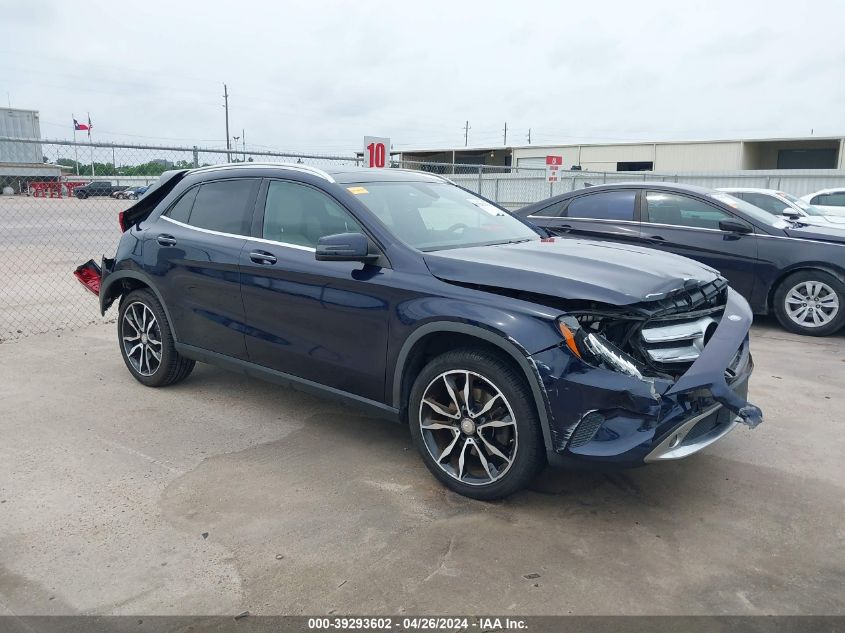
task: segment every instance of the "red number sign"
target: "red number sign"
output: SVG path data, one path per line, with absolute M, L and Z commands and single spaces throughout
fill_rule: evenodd
M 363 158 L 364 166 L 371 168 L 384 168 L 388 166 L 389 160 L 390 145 L 390 138 L 364 136 L 364 147 Z
M 545 158 L 547 173 L 547 181 L 551 183 L 558 181 L 559 175 L 559 171 L 563 163 L 563 157 L 559 155 L 547 155 Z
M 368 155 L 368 167 L 384 168 L 386 160 L 385 162 L 386 149 L 383 143 L 371 143 L 367 145 Z

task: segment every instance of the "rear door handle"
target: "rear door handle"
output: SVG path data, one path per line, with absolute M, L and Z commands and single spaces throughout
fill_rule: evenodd
M 564 225 L 557 225 L 552 229 L 555 231 L 562 233 L 567 233 L 571 231 L 572 230 L 572 226 L 567 224 L 562 224 Z
M 271 265 L 276 263 L 277 259 L 274 255 L 265 251 L 258 250 L 250 252 L 250 258 L 254 263 L 267 265 Z
M 159 244 L 163 246 L 171 246 L 176 245 L 177 241 L 172 235 L 164 234 L 159 234 L 156 239 Z
M 646 237 L 647 242 L 648 241 L 658 243 L 666 242 L 665 238 L 659 235 L 653 235 Z

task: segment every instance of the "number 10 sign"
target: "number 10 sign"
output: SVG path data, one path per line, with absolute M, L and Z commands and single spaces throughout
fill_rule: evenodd
M 364 136 L 364 147 L 363 158 L 365 167 L 376 168 L 383 168 L 388 166 L 390 151 L 390 138 Z

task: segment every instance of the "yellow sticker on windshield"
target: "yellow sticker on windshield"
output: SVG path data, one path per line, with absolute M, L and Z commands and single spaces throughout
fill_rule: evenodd
M 351 187 L 347 187 L 347 190 L 351 193 L 355 195 L 365 194 L 369 193 L 367 189 L 361 186 L 353 186 Z

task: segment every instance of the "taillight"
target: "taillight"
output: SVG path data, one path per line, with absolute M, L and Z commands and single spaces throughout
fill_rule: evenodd
M 118 217 L 121 232 L 125 232 L 128 228 L 125 223 L 125 211 L 120 211 Z
M 77 267 L 73 274 L 84 287 L 97 296 L 99 295 L 101 280 L 101 268 L 92 260 L 89 261 Z

